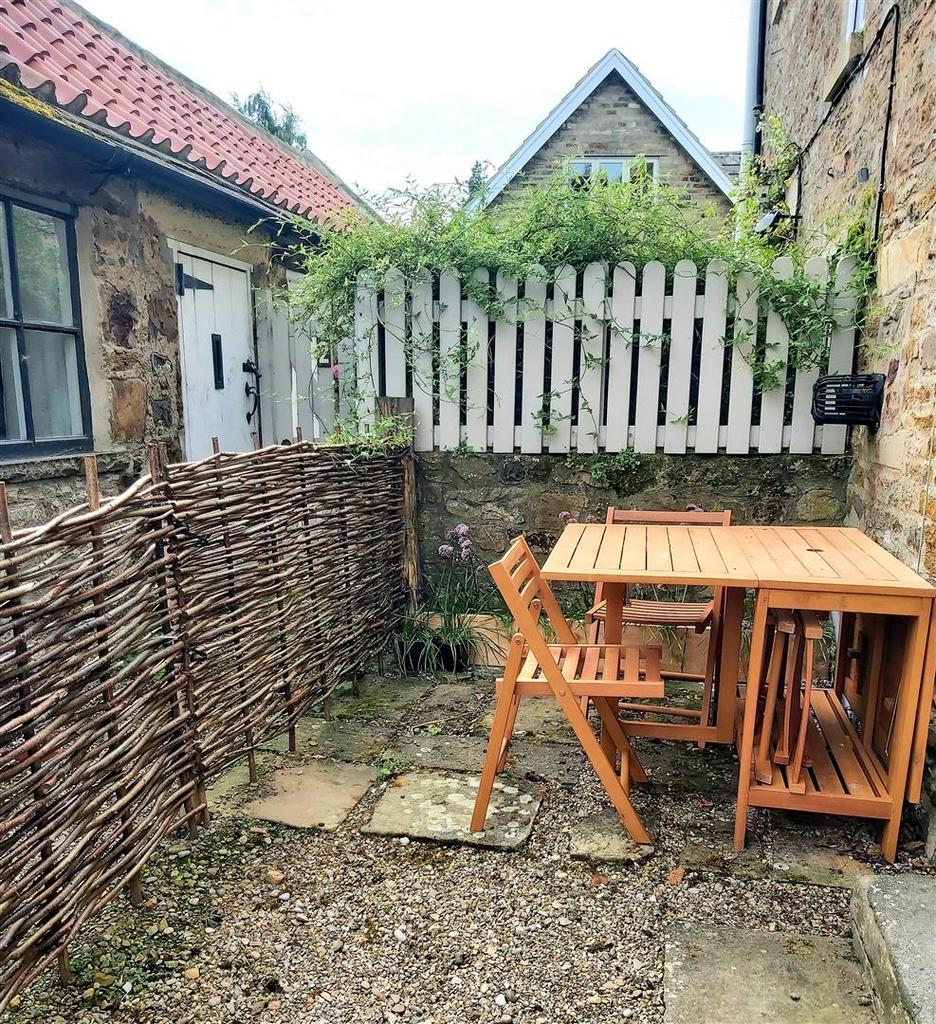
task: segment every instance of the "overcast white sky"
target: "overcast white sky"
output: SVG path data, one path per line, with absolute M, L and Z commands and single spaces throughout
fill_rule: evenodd
M 466 178 L 475 159 L 499 165 L 595 61 L 614 45 L 627 54 L 710 149 L 735 149 L 740 145 L 748 0 L 594 0 L 581 4 L 482 0 L 455 3 L 445 0 L 172 0 L 82 0 L 87 9 L 221 97 L 248 93 L 261 84 L 277 99 L 289 101 L 304 120 L 310 148 L 348 182 L 372 191 L 399 185 L 410 175 L 424 185 Z

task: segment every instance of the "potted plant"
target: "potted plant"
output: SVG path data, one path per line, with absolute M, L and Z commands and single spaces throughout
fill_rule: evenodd
M 466 524 L 459 524 L 447 532 L 438 548 L 441 565 L 428 587 L 428 598 L 419 608 L 405 617 L 398 643 L 398 652 L 402 669 L 407 672 L 466 671 L 476 661 L 479 654 L 491 641 L 474 623 L 479 613 L 493 610 L 498 603 L 496 593 L 487 576 L 486 569 L 474 553 L 469 528 Z

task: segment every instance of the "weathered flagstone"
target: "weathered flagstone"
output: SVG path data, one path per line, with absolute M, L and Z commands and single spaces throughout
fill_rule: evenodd
M 355 761 L 371 761 L 381 757 L 390 745 L 391 729 L 375 724 L 350 720 L 327 720 L 320 718 L 303 718 L 297 724 L 297 755 L 313 753 L 340 760 Z M 288 749 L 287 736 L 281 736 L 263 744 L 263 748 L 285 753 Z
M 734 850 L 730 839 L 719 842 L 699 842 L 695 841 L 687 843 L 680 854 L 679 863 L 688 870 L 700 872 L 725 873 L 741 878 L 755 879 L 765 877 L 768 872 L 768 867 L 759 855 L 755 843 L 751 842 L 741 851 Z
M 705 926 L 698 923 L 676 923 L 670 927 L 666 941 L 664 977 L 665 1024 L 846 1024 L 874 1024 L 875 1018 L 864 980 L 847 939 Z
M 332 704 L 332 717 L 339 720 L 349 719 L 361 722 L 384 721 L 398 723 L 409 709 L 429 692 L 433 684 L 429 680 L 389 679 L 381 677 L 371 677 L 361 681 L 358 686 L 358 694 L 348 693 L 335 697 Z
M 276 822 L 298 828 L 315 828 L 330 831 L 338 827 L 354 808 L 376 778 L 376 771 L 361 765 L 322 760 L 278 770 L 270 778 L 267 785 L 269 793 L 250 802 L 244 809 L 244 813 L 253 818 Z
M 872 876 L 873 872 L 870 866 L 832 848 L 817 844 L 809 834 L 790 832 L 780 832 L 775 835 L 770 861 L 770 875 L 774 879 L 799 883 L 852 889 L 860 879 Z
M 654 846 L 638 844 L 632 841 L 616 813 L 610 810 L 604 810 L 579 820 L 574 824 L 570 836 L 572 857 L 596 863 L 637 863 L 654 854 Z M 644 821 L 645 826 L 650 831 L 649 823 Z
M 565 715 L 552 698 L 543 697 L 522 700 L 518 712 L 514 731 L 515 735 L 528 735 L 558 742 L 577 742 L 575 735 Z M 475 729 L 485 735 L 489 734 L 493 720 L 494 712 L 493 708 L 482 716 Z
M 376 804 L 371 820 L 363 829 L 370 834 L 402 836 L 441 842 L 457 842 L 498 849 L 517 850 L 528 840 L 540 802 L 530 785 L 504 777 L 496 779 L 484 832 L 469 832 L 470 818 L 479 783 L 478 777 L 464 774 L 417 772 L 401 776 L 391 782 Z

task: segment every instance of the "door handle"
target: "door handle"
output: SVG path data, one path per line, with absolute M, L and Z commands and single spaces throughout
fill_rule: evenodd
M 256 415 L 259 407 L 260 398 L 259 383 L 262 375 L 257 364 L 250 357 L 242 363 L 242 371 L 254 377 L 253 385 L 249 380 L 245 383 L 244 391 L 248 398 L 253 398 L 253 402 L 251 410 L 247 412 L 246 417 L 247 422 L 249 425 Z

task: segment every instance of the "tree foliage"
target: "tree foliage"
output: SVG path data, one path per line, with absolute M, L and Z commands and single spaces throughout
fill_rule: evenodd
M 300 117 L 289 104 L 275 102 L 266 90 L 261 88 L 241 100 L 235 93 L 232 97 L 233 106 L 244 116 L 272 135 L 288 145 L 300 149 L 306 148 L 307 140 Z

